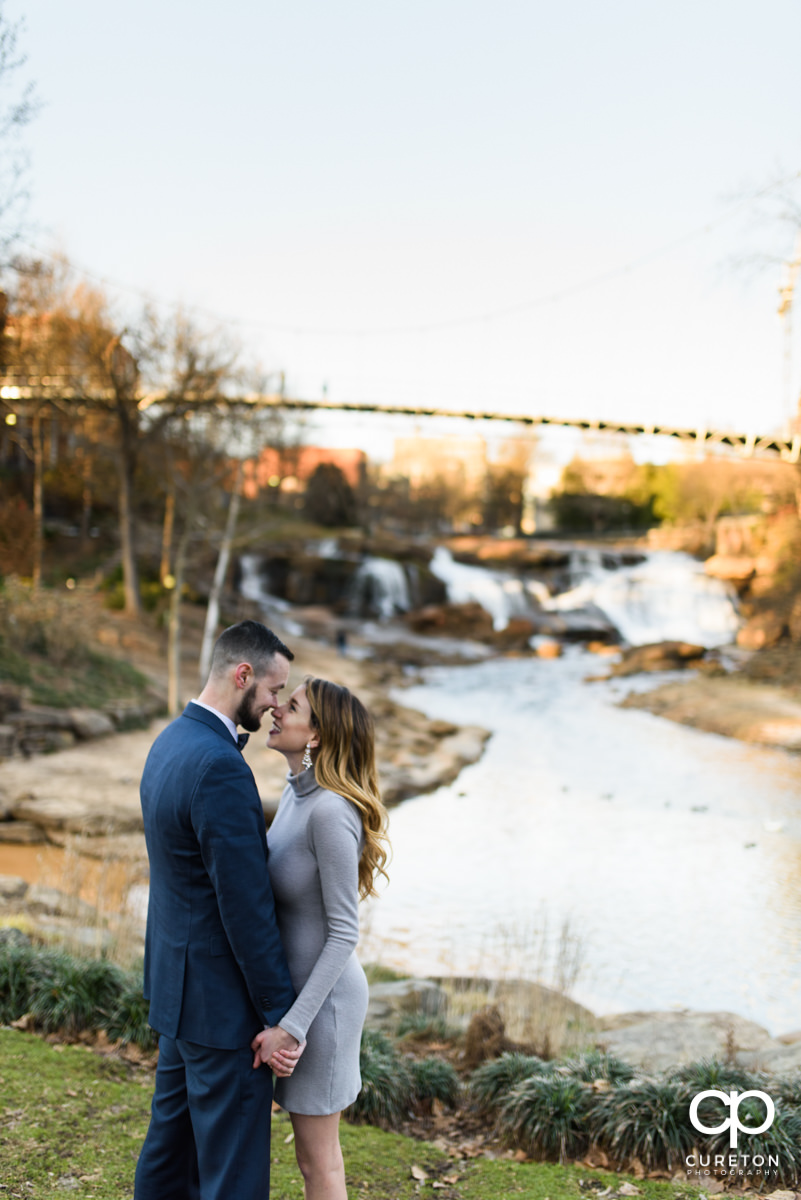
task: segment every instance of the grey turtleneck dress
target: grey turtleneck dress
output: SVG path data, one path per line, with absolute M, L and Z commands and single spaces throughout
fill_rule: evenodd
M 286 1111 L 309 1115 L 329 1115 L 340 1111 L 355 1100 L 360 1090 L 359 1051 L 368 998 L 367 980 L 354 952 L 358 941 L 358 866 L 364 841 L 361 817 L 349 800 L 316 784 L 313 767 L 295 776 L 290 775 L 277 812 L 268 832 L 269 868 L 280 932 L 297 998 L 280 1025 L 307 1045 L 291 1077 L 276 1080 L 275 1099 Z

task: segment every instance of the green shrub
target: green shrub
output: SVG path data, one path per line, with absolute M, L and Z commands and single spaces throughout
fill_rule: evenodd
M 590 1114 L 590 1130 L 593 1139 L 612 1159 L 624 1165 L 637 1157 L 646 1169 L 666 1168 L 670 1170 L 681 1163 L 699 1137 L 689 1122 L 689 1107 L 693 1093 L 686 1083 L 673 1079 L 635 1081 L 614 1088 L 610 1091 L 596 1095 Z
M 770 1093 L 773 1097 L 781 1100 L 783 1104 L 791 1108 L 801 1108 L 801 1073 L 791 1076 L 783 1077 L 773 1081 Z
M 581 1156 L 589 1146 L 587 1126 L 588 1111 L 595 1095 L 589 1086 L 576 1080 L 554 1074 L 530 1077 L 517 1084 L 499 1106 L 499 1126 L 507 1141 L 534 1157 L 555 1158 L 560 1162 Z
M 798 1110 L 784 1107 L 777 1102 L 774 1121 L 766 1132 L 749 1134 L 747 1138 L 747 1147 L 741 1144 L 739 1154 L 751 1161 L 757 1156 L 764 1156 L 765 1162 L 769 1161 L 769 1156 L 775 1156 L 778 1162 L 772 1169 L 778 1173 L 771 1176 L 771 1182 L 787 1185 L 796 1185 L 801 1174 L 801 1114 Z M 765 1120 L 765 1106 L 757 1100 L 749 1098 L 741 1102 L 738 1112 L 739 1118 L 744 1125 L 758 1128 Z M 730 1150 L 728 1132 L 711 1136 L 708 1142 L 709 1153 L 728 1156 L 736 1152 Z
M 634 1078 L 635 1072 L 631 1065 L 604 1052 L 595 1050 L 556 1065 L 558 1072 L 583 1082 L 592 1082 L 598 1080 L 603 1080 L 615 1085 L 628 1082 Z
M 458 1037 L 458 1031 L 448 1025 L 444 1016 L 419 1013 L 404 1014 L 400 1019 L 396 1028 L 396 1034 L 399 1038 L 453 1041 Z
M 408 1114 L 413 1098 L 413 1087 L 411 1075 L 407 1065 L 399 1056 L 390 1042 L 383 1034 L 365 1031 L 362 1037 L 360 1056 L 360 1068 L 362 1080 L 362 1088 L 355 1102 L 344 1112 L 348 1120 L 384 1126 L 396 1125 Z
M 54 668 L 71 668 L 85 661 L 87 641 L 86 632 L 86 611 L 81 597 L 77 594 L 58 592 L 43 588 L 38 589 L 14 576 L 7 576 L 0 587 L 0 627 L 10 650 L 20 654 L 45 656 Z
M 409 1068 L 414 1098 L 417 1102 L 429 1107 L 433 1101 L 437 1100 L 447 1107 L 453 1108 L 457 1104 L 461 1091 L 461 1084 L 458 1074 L 450 1063 L 438 1058 L 430 1057 L 410 1061 Z
M 123 978 L 121 988 L 116 996 L 108 1017 L 103 1026 L 111 1040 L 120 1040 L 125 1043 L 133 1042 L 146 1051 L 155 1049 L 158 1041 L 157 1035 L 148 1025 L 149 1002 L 143 998 L 141 980 L 138 975 L 128 974 Z
M 766 1077 L 759 1073 L 750 1071 L 742 1067 L 715 1059 L 703 1059 L 672 1070 L 667 1077 L 687 1084 L 693 1095 L 700 1091 L 713 1089 L 727 1092 L 733 1089 L 740 1091 L 765 1088 Z
M 32 963 L 35 952 L 31 946 L 9 942 L 0 947 L 0 1024 L 8 1024 L 22 1017 L 29 1010 L 32 978 Z
M 78 959 L 63 953 L 40 951 L 33 961 L 29 1010 L 37 1026 L 46 1032 L 60 1031 L 70 1035 L 86 1030 L 101 1028 L 110 1013 L 122 985 L 123 974 L 119 967 L 103 959 Z
M 156 1045 L 156 1036 L 147 1024 L 148 1004 L 143 998 L 139 973 L 127 972 L 105 958 L 93 959 L 78 958 L 48 947 L 34 947 L 5 937 L 0 945 L 0 1023 L 7 1024 L 29 1013 L 37 1027 L 47 1033 L 60 1032 L 70 1036 L 83 1031 L 104 1029 L 111 1039 L 134 1042 L 147 1051 Z
M 470 1076 L 469 1087 L 472 1097 L 481 1109 L 488 1112 L 494 1110 L 518 1083 L 533 1076 L 539 1076 L 545 1073 L 552 1073 L 552 1067 L 539 1057 L 526 1055 L 515 1052 L 509 1052 L 483 1064 Z

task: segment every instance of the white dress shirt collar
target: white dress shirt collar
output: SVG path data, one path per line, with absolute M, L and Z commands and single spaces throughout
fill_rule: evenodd
M 229 731 L 235 743 L 238 743 L 238 736 L 236 726 L 230 718 L 215 708 L 196 699 L 195 698 L 192 702 L 212 713 L 220 719 Z

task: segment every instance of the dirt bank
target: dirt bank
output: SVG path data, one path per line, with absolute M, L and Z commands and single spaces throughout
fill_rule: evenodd
M 641 709 L 662 717 L 709 732 L 737 738 L 743 741 L 801 752 L 801 701 L 795 691 L 775 684 L 762 683 L 738 674 L 729 676 L 696 676 L 668 683 L 647 692 L 630 694 L 621 703 L 622 707 Z

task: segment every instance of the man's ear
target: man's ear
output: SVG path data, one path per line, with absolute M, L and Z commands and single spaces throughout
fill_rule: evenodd
M 237 665 L 234 672 L 234 678 L 235 684 L 238 689 L 243 690 L 248 686 L 253 676 L 253 670 L 250 664 L 246 662 L 242 662 Z

